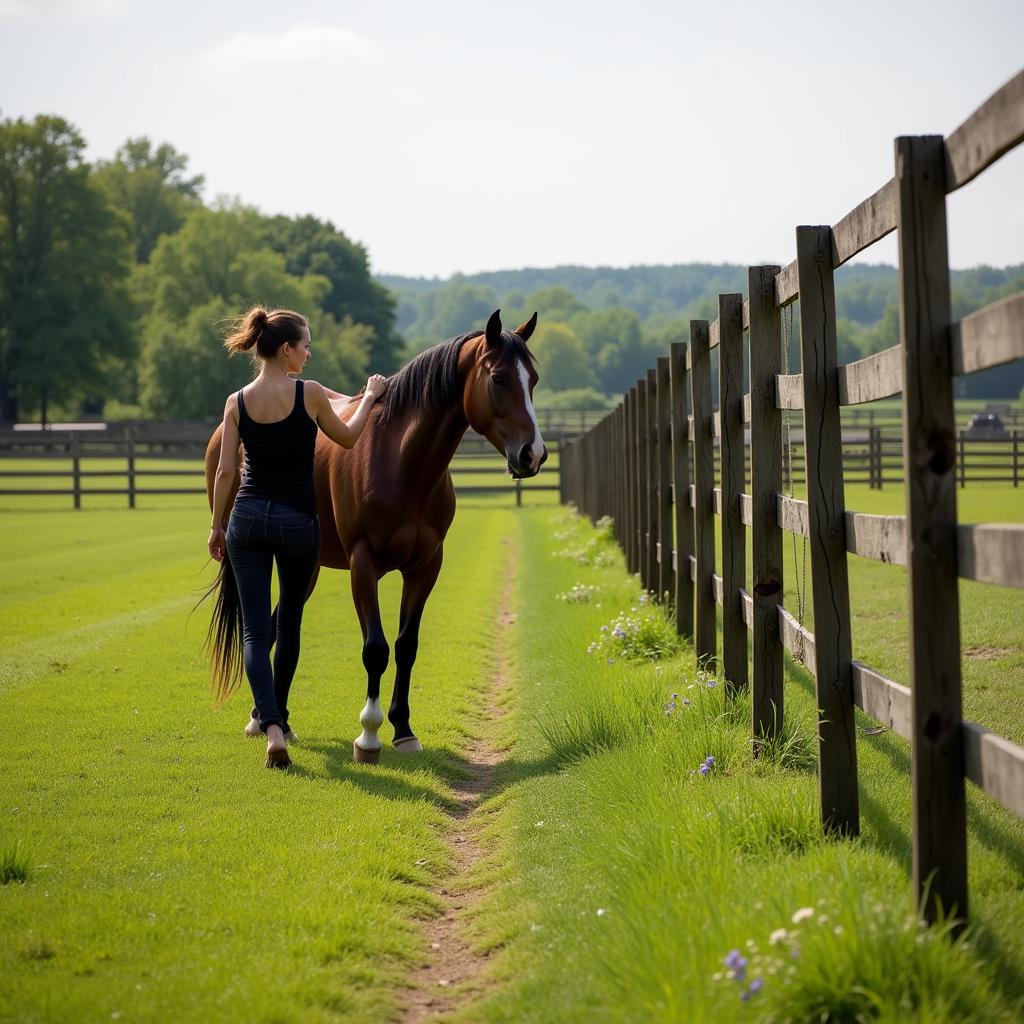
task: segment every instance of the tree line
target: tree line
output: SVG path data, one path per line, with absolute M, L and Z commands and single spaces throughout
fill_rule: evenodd
M 235 200 L 203 201 L 203 176 L 189 174 L 187 157 L 167 144 L 154 145 L 148 138 L 129 139 L 110 160 L 86 162 L 84 137 L 60 116 L 0 121 L 0 422 L 47 415 L 48 408 L 66 415 L 134 412 L 142 416 L 190 419 L 217 417 L 226 394 L 250 380 L 253 372 L 246 359 L 227 359 L 220 343 L 226 321 L 255 303 L 299 309 L 310 317 L 316 371 L 334 388 L 356 390 L 369 370 L 391 372 L 402 362 L 403 342 L 395 328 L 395 298 L 370 276 L 366 250 L 328 222 L 314 217 L 267 216 Z
M 486 312 L 499 306 L 507 323 L 539 309 L 541 319 L 531 342 L 541 364 L 541 393 L 535 398 L 538 406 L 602 408 L 631 386 L 675 340 L 687 340 L 689 319 L 715 319 L 718 293 L 746 292 L 746 267 L 736 265 L 691 264 L 621 268 L 569 266 L 457 275 L 447 280 L 387 276 L 378 278 L 398 296 L 397 323 L 411 352 L 464 329 L 465 324 L 479 322 Z M 897 269 L 887 265 L 853 264 L 838 269 L 836 276 L 837 335 L 840 361 L 846 363 L 897 344 L 898 338 Z M 953 316 L 959 319 L 978 308 L 1024 288 L 1024 265 L 1002 268 L 982 267 L 951 272 Z M 1024 389 L 1023 361 L 957 380 L 958 398 L 1014 398 Z M 799 303 L 784 314 L 784 328 L 789 337 L 789 364 L 795 373 L 799 365 Z
M 531 343 L 541 366 L 538 408 L 603 408 L 634 383 L 675 340 L 687 339 L 690 318 L 715 318 L 718 293 L 745 290 L 746 267 L 705 264 L 621 268 L 564 266 L 457 275 L 445 280 L 370 275 L 366 248 L 316 216 L 270 216 L 233 199 L 204 200 L 204 176 L 190 173 L 187 157 L 168 144 L 129 138 L 110 160 L 86 161 L 83 136 L 64 118 L 50 116 L 0 121 L 0 422 L 52 415 L 130 416 L 189 419 L 217 417 L 225 394 L 250 380 L 252 369 L 244 359 L 228 360 L 219 344 L 227 319 L 254 303 L 295 308 L 310 316 L 315 375 L 339 390 L 355 390 L 369 371 L 389 373 L 425 347 L 483 324 L 496 307 L 507 324 L 519 322 L 538 309 L 541 321 Z M 843 363 L 891 346 L 898 340 L 896 273 L 894 267 L 861 264 L 840 268 L 835 279 L 839 357 Z M 958 317 L 1024 287 L 1024 266 L 952 271 L 953 313 Z M 959 380 L 959 397 L 1013 398 L 1024 388 L 1024 361 Z M 799 318 L 790 308 L 790 367 L 799 366 Z

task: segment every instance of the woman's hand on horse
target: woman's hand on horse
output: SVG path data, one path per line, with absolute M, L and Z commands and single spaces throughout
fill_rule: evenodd
M 211 530 L 208 542 L 208 547 L 210 555 L 213 559 L 219 562 L 223 561 L 225 553 L 226 545 L 225 530 L 219 526 L 213 526 Z
M 365 393 L 375 399 L 380 397 L 384 389 L 386 383 L 386 379 L 383 375 L 375 374 L 369 377 L 366 384 Z

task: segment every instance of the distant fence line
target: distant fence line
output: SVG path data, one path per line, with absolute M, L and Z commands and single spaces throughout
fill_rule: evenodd
M 0 499 L 6 496 L 71 496 L 74 509 L 81 509 L 83 497 L 102 495 L 125 496 L 129 508 L 136 508 L 138 496 L 206 494 L 204 470 L 200 464 L 193 468 L 139 468 L 138 461 L 202 459 L 213 427 L 190 425 L 163 433 L 153 425 L 145 431 L 128 430 L 115 432 L 79 430 L 57 431 L 0 431 L 0 460 L 40 459 L 70 461 L 70 466 L 58 469 L 0 470 Z M 493 477 L 502 471 L 497 453 L 486 439 L 473 435 L 465 437 L 457 452 L 451 470 L 458 477 L 486 474 Z M 524 491 L 560 491 L 560 482 L 546 484 L 542 475 L 536 482 L 510 479 L 502 484 L 456 485 L 457 494 L 513 494 L 517 507 L 522 505 Z M 144 485 L 148 478 L 173 478 L 202 480 L 202 486 L 156 487 Z M 68 480 L 68 487 L 7 487 L 6 480 Z M 86 469 L 89 459 L 123 461 L 123 468 Z M 89 480 L 125 478 L 122 486 L 89 486 Z M 478 460 L 489 455 L 496 457 L 494 467 L 458 464 L 473 459 Z M 557 439 L 547 445 L 556 456 L 559 450 Z M 558 474 L 557 457 L 551 461 Z M 541 472 L 547 476 L 553 471 L 550 467 Z
M 1024 291 L 952 321 L 944 198 L 1024 140 L 1024 71 L 1001 89 L 950 136 L 900 137 L 895 142 L 895 177 L 834 226 L 796 227 L 796 260 L 787 267 L 750 267 L 747 300 L 737 294 L 719 295 L 717 321 L 691 320 L 689 344 L 676 343 L 600 423 L 562 451 L 563 497 L 594 519 L 610 514 L 630 571 L 639 573 L 644 586 L 673 605 L 677 631 L 693 640 L 699 660 L 716 659 L 716 604 L 722 607 L 722 669 L 729 695 L 751 686 L 755 746 L 779 734 L 784 706 L 783 650 L 803 660 L 817 681 L 819 782 L 822 822 L 828 832 L 851 835 L 859 831 L 855 706 L 911 742 L 914 892 L 929 922 L 953 908 L 966 921 L 968 907 L 965 777 L 1014 813 L 1024 817 L 1024 749 L 962 718 L 959 578 L 1024 588 L 1024 525 L 958 524 L 955 495 L 970 445 L 958 437 L 953 404 L 953 375 L 967 375 L 1024 357 Z M 900 344 L 847 365 L 838 365 L 833 270 L 893 230 L 898 231 Z M 907 566 L 909 590 L 910 687 L 892 680 L 852 658 L 847 553 Z M 842 409 L 902 394 L 901 472 L 907 492 L 907 516 L 865 515 L 845 508 Z M 786 531 L 808 538 L 815 633 L 810 633 L 783 605 L 783 536 Z M 784 488 L 785 410 L 803 411 L 807 501 L 788 496 Z M 799 298 L 802 373 L 783 372 L 782 308 Z M 712 411 L 711 349 L 719 347 L 719 412 Z M 752 533 L 752 590 L 746 591 L 746 528 Z M 745 331 L 749 337 L 750 393 L 743 394 Z M 714 516 L 720 516 L 722 565 L 716 573 Z M 745 432 L 749 423 L 752 478 L 746 491 Z M 748 630 L 752 636 L 753 679 L 748 681 Z

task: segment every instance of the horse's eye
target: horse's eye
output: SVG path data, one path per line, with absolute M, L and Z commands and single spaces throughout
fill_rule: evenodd
M 506 379 L 504 375 L 500 374 L 492 374 L 491 379 L 494 384 L 498 386 L 504 386 L 506 383 Z

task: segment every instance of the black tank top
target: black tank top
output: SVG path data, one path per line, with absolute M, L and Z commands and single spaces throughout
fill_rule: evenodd
M 257 423 L 247 414 L 241 390 L 237 394 L 239 430 L 245 453 L 241 486 L 236 498 L 254 498 L 279 503 L 312 515 L 316 513 L 316 498 L 313 473 L 313 458 L 318 427 L 305 411 L 302 380 L 295 380 L 295 404 L 290 414 L 284 419 L 270 423 Z

